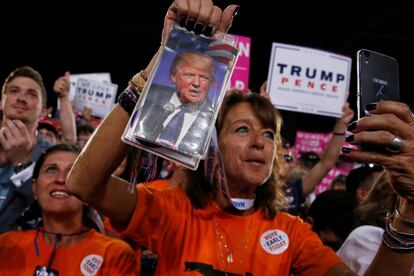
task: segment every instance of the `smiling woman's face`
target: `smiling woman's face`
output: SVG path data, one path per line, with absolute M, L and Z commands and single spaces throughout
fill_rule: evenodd
M 66 178 L 74 162 L 78 155 L 72 152 L 58 151 L 48 155 L 45 160 L 40 169 L 38 177 L 33 186 L 34 193 L 44 213 L 65 214 L 82 212 L 83 202 L 68 194 L 65 186 Z

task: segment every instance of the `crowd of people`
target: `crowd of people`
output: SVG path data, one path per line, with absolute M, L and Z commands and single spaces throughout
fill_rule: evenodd
M 156 50 L 153 58 L 146 68 L 135 75 L 119 97 L 116 106 L 97 126 L 91 123 L 90 109 L 86 108 L 82 114 L 76 114 L 69 99 L 70 75 L 68 71 L 54 82 L 53 90 L 57 95 L 59 110 L 54 118 L 47 110 L 47 93 L 41 74 L 29 66 L 18 67 L 5 78 L 1 95 L 0 164 L 0 258 L 0 275 L 175 275 L 410 275 L 414 258 L 414 117 L 408 106 L 402 102 L 383 101 L 369 104 L 366 108 L 371 115 L 350 123 L 355 115 L 348 103 L 344 104 L 342 117 L 336 120 L 329 143 L 321 155 L 308 151 L 295 161 L 294 148 L 281 137 L 282 119 L 263 87 L 259 93 L 231 89 L 224 97 L 215 123 L 218 154 L 222 162 L 211 173 L 202 161 L 195 172 L 124 143 L 121 138 L 161 50 Z M 186 131 L 176 125 L 171 129 L 178 130 L 172 141 L 191 151 L 193 141 L 187 142 L 185 133 L 189 131 L 200 132 L 197 114 L 184 115 L 184 104 L 209 104 L 205 96 L 214 78 L 211 57 L 184 51 L 178 58 L 168 76 L 175 85 L 163 100 L 146 97 L 159 109 L 169 103 L 177 103 L 176 108 L 162 118 L 145 117 L 148 136 L 161 140 L 178 113 L 183 113 L 180 120 L 187 123 Z M 222 10 L 210 0 L 175 0 L 167 11 L 161 36 L 163 44 L 173 23 L 194 31 L 194 20 L 206 35 L 228 31 L 239 6 L 231 5 Z M 353 161 L 354 167 L 348 174 L 337 177 L 328 190 L 309 200 L 316 187 L 341 157 Z M 345 140 L 356 148 L 342 147 Z M 209 121 L 215 116 L 209 111 Z M 233 202 L 243 202 L 243 208 Z

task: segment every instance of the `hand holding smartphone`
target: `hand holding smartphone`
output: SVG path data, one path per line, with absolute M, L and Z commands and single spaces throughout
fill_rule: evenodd
M 362 49 L 357 52 L 357 101 L 358 119 L 366 115 L 365 108 L 367 104 L 384 100 L 399 101 L 399 66 L 397 60 L 394 58 L 380 53 L 365 49 Z

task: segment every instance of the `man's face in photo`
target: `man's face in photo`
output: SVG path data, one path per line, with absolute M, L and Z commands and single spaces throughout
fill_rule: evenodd
M 209 63 L 197 61 L 191 64 L 187 62 L 180 64 L 177 68 L 175 75 L 171 76 L 171 80 L 176 84 L 177 91 L 178 90 L 180 99 L 182 103 L 192 103 L 196 104 L 202 102 L 206 96 L 210 87 L 211 80 L 211 76 L 210 74 L 212 65 Z

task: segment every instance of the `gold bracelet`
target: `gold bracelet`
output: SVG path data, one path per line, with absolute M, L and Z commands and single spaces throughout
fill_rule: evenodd
M 129 85 L 137 87 L 139 90 L 143 90 L 145 86 L 147 79 L 147 78 L 146 74 L 144 70 L 140 71 L 140 72 L 133 76 L 129 83 Z

